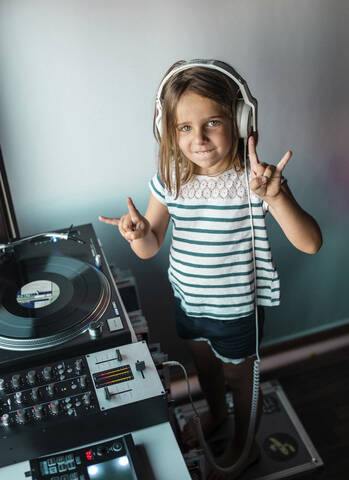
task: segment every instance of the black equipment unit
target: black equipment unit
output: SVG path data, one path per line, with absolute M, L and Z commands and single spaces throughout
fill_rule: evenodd
M 141 480 L 141 466 L 138 454 L 131 435 L 129 434 L 124 436 L 107 441 L 47 457 L 44 457 L 30 461 L 32 480 L 55 480 L 64 478 L 80 480 L 92 479 L 97 480 L 116 478 L 128 480 Z
M 73 355 L 101 350 L 108 347 L 126 344 L 132 342 L 130 326 L 121 299 L 103 252 L 91 223 L 69 229 L 60 230 L 56 233 L 70 233 L 67 240 L 58 239 L 54 237 L 36 236 L 32 241 L 20 243 L 0 254 L 0 373 L 18 370 L 24 364 L 29 367 L 41 362 L 60 360 Z

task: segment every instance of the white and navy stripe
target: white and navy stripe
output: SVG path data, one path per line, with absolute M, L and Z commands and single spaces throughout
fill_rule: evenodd
M 252 245 L 249 208 L 246 195 L 209 198 L 198 197 L 188 198 L 180 194 L 176 200 L 164 187 L 157 173 L 150 182 L 151 192 L 159 201 L 167 206 L 173 223 L 172 242 L 170 252 L 169 277 L 175 296 L 181 300 L 181 305 L 188 316 L 222 319 L 232 319 L 247 316 L 254 311 L 254 291 Z M 273 262 L 265 222 L 266 205 L 255 195 L 251 195 L 255 242 L 255 250 L 257 273 L 257 305 L 268 306 L 278 305 L 280 300 L 280 288 L 279 277 Z

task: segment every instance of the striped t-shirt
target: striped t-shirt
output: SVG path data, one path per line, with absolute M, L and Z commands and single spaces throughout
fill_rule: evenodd
M 237 171 L 233 168 L 217 176 L 197 175 L 181 188 L 176 200 L 163 185 L 157 172 L 150 182 L 151 193 L 162 203 L 167 206 L 173 225 L 168 274 L 175 296 L 181 300 L 181 306 L 188 316 L 213 318 L 222 320 L 239 318 L 251 314 L 254 310 L 254 282 L 251 225 L 245 175 L 244 171 Z M 278 273 L 273 262 L 265 222 L 267 204 L 250 191 L 252 207 L 255 241 L 255 250 L 257 274 L 257 304 L 264 306 L 277 306 L 280 302 L 280 285 Z

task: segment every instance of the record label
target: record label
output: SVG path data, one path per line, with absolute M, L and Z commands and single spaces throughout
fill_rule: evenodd
M 51 304 L 59 297 L 60 291 L 59 286 L 55 282 L 44 280 L 37 280 L 26 284 L 17 292 L 16 299 L 19 304 L 23 307 L 33 309 L 41 308 Z

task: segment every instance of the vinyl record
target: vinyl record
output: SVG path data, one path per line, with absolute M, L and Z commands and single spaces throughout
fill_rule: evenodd
M 61 343 L 75 337 L 87 329 L 90 321 L 100 318 L 108 306 L 110 299 L 110 286 L 104 274 L 91 265 L 71 257 L 55 256 L 46 256 L 14 261 L 3 265 L 0 270 L 0 348 L 23 350 L 37 348 L 44 348 Z

